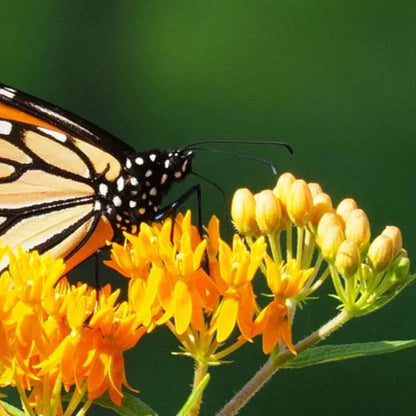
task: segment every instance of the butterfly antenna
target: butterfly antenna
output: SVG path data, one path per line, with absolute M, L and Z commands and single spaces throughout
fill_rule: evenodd
M 286 148 L 292 155 L 294 152 L 293 147 L 284 142 L 272 140 L 271 141 L 267 140 L 247 140 L 243 139 L 241 140 L 207 140 L 191 143 L 185 146 L 184 149 L 189 149 L 193 150 L 195 146 L 203 145 L 218 144 L 231 144 L 252 145 L 265 145 L 280 146 Z
M 272 162 L 270 160 L 253 156 L 251 156 L 239 153 L 226 151 L 217 149 L 210 149 L 200 148 L 196 146 L 191 149 L 197 151 L 202 151 L 227 155 L 235 158 L 258 162 L 261 163 L 268 165 L 276 176 L 278 173 L 278 169 L 276 165 Z

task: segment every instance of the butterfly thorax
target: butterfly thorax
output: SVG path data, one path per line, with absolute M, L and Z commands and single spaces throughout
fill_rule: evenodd
M 100 202 L 105 204 L 104 211 L 107 217 L 113 221 L 117 229 L 121 231 L 136 232 L 138 224 L 154 220 L 160 208 L 163 197 L 174 182 L 182 180 L 191 170 L 191 164 L 193 156 L 193 151 L 180 149 L 172 152 L 156 150 L 136 152 L 127 156 L 122 173 L 113 183 L 98 183 L 98 191 Z

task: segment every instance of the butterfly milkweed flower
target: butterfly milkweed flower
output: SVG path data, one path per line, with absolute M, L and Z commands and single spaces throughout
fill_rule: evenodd
M 0 386 L 15 386 L 19 393 L 25 413 L 43 415 L 70 414 L 81 407 L 85 411 L 98 396 L 107 391 L 114 403 L 120 405 L 122 398 L 122 386 L 126 384 L 123 353 L 134 346 L 145 331 L 126 302 L 117 302 L 119 291 L 111 292 L 109 285 L 104 288 L 97 299 L 96 291 L 84 284 L 70 285 L 62 276 L 66 267 L 62 260 L 54 260 L 48 255 L 40 255 L 36 252 L 28 253 L 19 250 L 14 254 L 4 245 L 0 250 L 0 256 L 8 256 L 10 260 L 9 269 L 0 275 Z M 61 396 L 62 391 L 73 393 L 66 409 L 62 402 Z M 87 400 L 80 404 L 86 395 Z
M 129 302 L 140 322 L 149 332 L 161 325 L 167 325 L 182 344 L 183 352 L 205 363 L 216 363 L 244 343 L 258 336 L 262 338 L 264 352 L 268 354 L 279 348 L 287 348 L 295 355 L 291 331 L 297 306 L 306 302 L 330 276 L 337 298 L 352 317 L 371 312 L 390 300 L 409 282 L 407 253 L 403 250 L 400 229 L 389 225 L 378 238 L 371 241 L 370 222 L 366 214 L 353 199 L 347 198 L 336 205 L 319 184 L 295 178 L 290 172 L 280 176 L 274 189 L 267 189 L 254 194 L 247 188 L 236 190 L 231 207 L 232 219 L 238 233 L 233 236 L 230 245 L 221 237 L 219 219 L 212 217 L 203 235 L 191 222 L 191 214 L 178 215 L 173 226 L 170 218 L 159 224 L 141 224 L 137 237 L 126 233 L 125 245 L 112 244 L 111 260 L 108 264 L 129 278 Z M 257 288 L 265 284 L 269 292 Z
M 204 362 L 215 364 L 244 343 L 261 334 L 268 340 L 264 344 L 264 351 L 268 354 L 280 340 L 293 351 L 290 332 L 291 324 L 284 316 L 288 315 L 286 301 L 297 295 L 312 273 L 313 269 L 301 270 L 296 262 L 282 263 L 280 259 L 276 266 L 283 274 L 273 275 L 271 263 L 275 264 L 267 252 L 268 245 L 264 235 L 249 241 L 235 233 L 230 245 L 221 238 L 219 221 L 216 217 L 212 217 L 205 231 L 205 237 L 201 236 L 198 229 L 191 224 L 191 212 L 178 215 L 172 231 L 172 222 L 169 218 L 162 224 L 141 224 L 138 236 L 126 234 L 125 245 L 112 244 L 112 259 L 107 264 L 129 278 L 129 301 L 143 325 L 150 331 L 160 325 L 167 325 L 182 344 L 184 353 Z M 250 193 L 242 191 L 236 200 L 243 201 L 248 198 L 253 202 L 256 198 L 263 208 L 252 212 L 232 208 L 238 219 L 233 219 L 235 223 L 247 220 L 250 224 L 243 227 L 253 239 L 253 218 L 267 217 L 255 229 L 258 234 L 261 227 L 266 230 L 273 220 L 281 216 L 280 204 L 271 191 L 252 199 Z M 257 301 L 255 282 L 263 268 L 266 272 L 269 287 L 276 300 L 266 308 L 262 308 Z M 271 204 L 277 213 L 270 213 L 264 208 Z M 272 226 L 271 232 L 275 234 L 278 228 Z

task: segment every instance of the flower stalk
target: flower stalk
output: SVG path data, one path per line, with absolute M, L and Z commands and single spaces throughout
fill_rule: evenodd
M 194 376 L 192 390 L 194 393 L 198 389 L 201 383 L 204 378 L 208 373 L 208 365 L 199 361 L 195 362 Z M 189 412 L 189 416 L 198 416 L 199 412 L 202 401 L 202 397 L 203 391 L 201 391 L 195 400 L 192 407 Z
M 270 356 L 263 366 L 257 372 L 243 387 L 217 414 L 217 416 L 229 416 L 237 414 L 240 409 L 244 406 L 279 369 L 285 363 L 295 356 L 291 351 L 287 350 L 282 352 L 275 357 Z M 352 317 L 344 310 L 320 328 L 294 346 L 297 354 L 310 347 L 317 344 L 345 324 Z

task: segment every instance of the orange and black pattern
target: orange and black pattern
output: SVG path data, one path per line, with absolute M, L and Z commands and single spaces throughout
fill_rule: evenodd
M 37 250 L 42 253 L 47 252 L 54 257 L 65 257 L 69 270 L 94 253 L 108 241 L 120 239 L 123 231 L 136 232 L 138 223 L 158 218 L 162 198 L 174 181 L 180 180 L 191 171 L 192 150 L 181 149 L 170 152 L 156 150 L 135 152 L 131 147 L 90 123 L 64 110 L 6 86 L 0 84 L 0 240 L 14 249 L 20 246 L 27 250 Z M 0 264 L 0 270 L 8 265 Z

